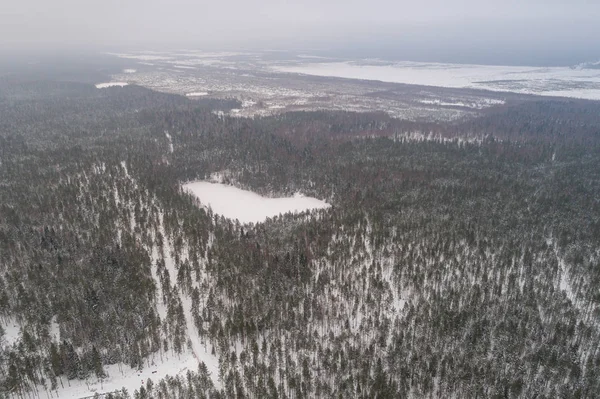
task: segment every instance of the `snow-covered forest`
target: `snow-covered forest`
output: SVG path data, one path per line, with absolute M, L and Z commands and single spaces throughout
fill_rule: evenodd
M 229 117 L 214 111 L 235 108 L 237 100 L 195 99 L 155 92 L 134 85 L 97 89 L 93 84 L 69 82 L 51 76 L 5 75 L 0 80 L 0 398 L 106 397 L 116 398 L 594 398 L 600 388 L 600 102 L 542 98 L 504 105 L 478 117 L 439 124 L 410 122 L 375 113 L 298 112 L 251 119 Z M 328 203 L 332 207 L 272 217 L 261 223 L 242 224 L 217 214 L 181 187 L 187 182 L 210 179 L 217 173 L 223 183 L 273 198 L 302 194 Z

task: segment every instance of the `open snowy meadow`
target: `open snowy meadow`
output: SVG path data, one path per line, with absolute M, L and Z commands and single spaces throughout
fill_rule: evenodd
M 185 184 L 184 189 L 194 195 L 206 206 L 211 208 L 215 213 L 234 220 L 238 219 L 240 223 L 257 223 L 262 222 L 271 217 L 290 212 L 297 213 L 309 210 L 329 208 L 329 204 L 318 199 L 297 194 L 293 197 L 283 198 L 267 198 L 250 191 L 244 190 L 224 184 L 201 181 Z

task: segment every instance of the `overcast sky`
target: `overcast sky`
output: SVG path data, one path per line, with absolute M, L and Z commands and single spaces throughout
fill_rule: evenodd
M 487 48 L 490 54 L 514 53 L 533 54 L 581 53 L 579 57 L 599 58 L 600 40 L 600 0 L 275 0 L 2 0 L 0 4 L 0 47 L 104 47 L 127 46 L 159 47 L 170 46 L 261 48 L 309 47 L 382 52 L 404 52 L 417 58 L 419 54 L 479 54 Z

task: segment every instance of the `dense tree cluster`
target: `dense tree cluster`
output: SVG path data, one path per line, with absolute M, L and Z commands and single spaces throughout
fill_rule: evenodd
M 76 379 L 105 378 L 107 364 L 142 369 L 163 357 L 196 350 L 196 342 L 219 359 L 218 375 L 211 375 L 204 364 L 186 376 L 148 382 L 136 392 L 118 391 L 107 398 L 225 398 L 570 397 L 593 398 L 600 390 L 600 161 L 600 103 L 551 99 L 506 106 L 473 120 L 440 125 L 394 120 L 385 115 L 336 112 L 293 113 L 254 119 L 229 118 L 215 111 L 237 107 L 235 100 L 192 100 L 135 87 L 98 90 L 88 84 L 1 78 L 0 87 L 0 326 L 19 325 L 19 336 L 8 341 L 0 329 L 0 396 L 21 397 L 43 390 L 54 391 Z M 282 215 L 257 225 L 243 225 L 216 215 L 180 188 L 181 182 L 206 178 L 219 171 L 229 183 L 271 196 L 301 192 L 328 200 L 333 208 L 299 215 Z

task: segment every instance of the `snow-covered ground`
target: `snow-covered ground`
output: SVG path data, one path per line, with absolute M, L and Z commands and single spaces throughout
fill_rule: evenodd
M 150 365 L 145 364 L 145 368 L 142 370 L 131 369 L 128 365 L 115 365 L 105 366 L 104 369 L 109 376 L 99 381 L 95 376 L 86 380 L 67 380 L 63 375 L 61 384 L 59 380 L 57 391 L 48 391 L 49 398 L 72 399 L 92 396 L 96 393 L 104 393 L 113 392 L 125 388 L 131 395 L 142 386 L 146 385 L 148 379 L 150 379 L 155 383 L 164 378 L 168 375 L 172 376 L 179 375 L 185 376 L 188 370 L 194 371 L 198 371 L 198 362 L 192 353 L 187 352 L 180 355 L 172 354 L 163 354 L 162 359 L 159 354 L 154 355 L 154 360 L 149 360 Z M 44 387 L 39 387 L 39 391 L 44 391 Z
M 439 99 L 423 99 L 416 101 L 422 104 L 443 106 L 460 107 L 464 107 L 478 109 L 482 109 L 496 105 L 500 105 L 506 102 L 502 100 L 488 99 L 477 99 L 473 101 L 457 100 L 443 101 L 445 100 Z
M 193 92 L 189 93 L 186 93 L 186 96 L 189 97 L 194 97 L 205 96 L 209 94 L 208 92 Z
M 324 62 L 311 62 L 271 66 L 274 71 L 320 76 L 383 81 L 388 82 L 442 87 L 483 89 L 497 91 L 591 99 L 600 99 L 600 70 L 562 67 L 529 67 L 431 63 L 409 62 L 385 62 L 372 60 L 370 61 Z
M 219 360 L 216 356 L 212 354 L 212 345 L 200 337 L 198 331 L 193 322 L 192 308 L 191 298 L 183 293 L 180 297 L 184 311 L 189 342 L 188 348 L 191 352 L 196 362 L 201 361 L 205 363 L 215 386 L 220 389 L 219 372 Z M 174 250 L 164 228 L 163 214 L 160 214 L 160 232 L 166 239 L 163 249 L 163 253 L 166 269 L 169 274 L 170 281 L 177 281 L 177 269 L 172 254 Z M 165 319 L 167 315 L 167 310 L 164 305 L 160 303 L 160 299 L 157 297 L 158 309 L 161 319 Z M 157 286 L 161 286 L 155 268 L 152 275 L 156 282 Z M 153 253 L 154 259 L 156 261 L 156 253 Z M 182 251 L 185 259 L 186 251 Z M 196 287 L 198 288 L 196 281 Z
M 4 332 L 4 335 L 0 339 L 0 346 L 10 346 L 19 340 L 21 333 L 21 327 L 17 321 L 12 318 L 9 318 L 4 321 L 0 321 L 0 326 Z
M 243 223 L 257 223 L 265 221 L 267 218 L 290 212 L 296 213 L 314 209 L 321 209 L 329 207 L 329 204 L 318 199 L 297 194 L 293 197 L 285 198 L 271 198 L 263 197 L 255 193 L 224 184 L 207 182 L 193 182 L 183 186 L 185 190 L 196 196 L 203 204 L 212 208 L 215 213 L 231 219 L 236 219 Z
M 179 355 L 171 353 L 153 354 L 144 360 L 144 370 L 131 369 L 128 365 L 111 365 L 103 367 L 108 377 L 100 380 L 93 376 L 85 380 L 68 380 L 62 375 L 62 383 L 58 381 L 58 387 L 56 391 L 48 391 L 48 398 L 80 398 L 93 395 L 97 393 L 105 393 L 120 390 L 125 387 L 131 394 L 145 384 L 150 377 L 155 383 L 169 375 L 185 375 L 188 370 L 198 371 L 198 356 L 189 350 Z M 11 318 L 0 323 L 5 333 L 0 341 L 0 345 L 12 345 L 20 339 L 20 325 Z M 205 362 L 215 381 L 218 373 L 218 360 L 209 354 L 203 352 L 199 357 Z M 51 334 L 57 343 L 61 340 L 58 325 L 53 318 L 51 326 Z M 37 389 L 41 392 L 46 390 L 42 385 Z
M 128 83 L 124 82 L 107 82 L 105 83 L 99 83 L 95 85 L 97 87 L 95 88 L 101 89 L 111 87 L 123 87 L 128 85 Z
M 174 148 L 172 141 L 172 138 L 170 134 L 166 131 L 165 130 L 165 135 L 168 141 L 169 145 L 169 152 L 173 154 Z

